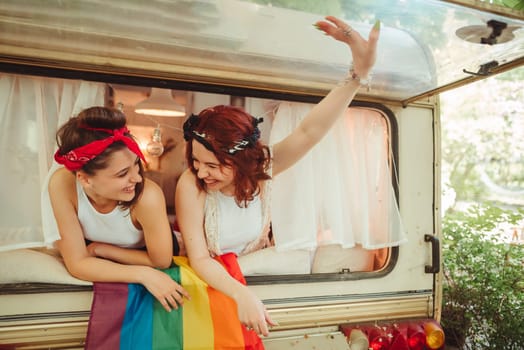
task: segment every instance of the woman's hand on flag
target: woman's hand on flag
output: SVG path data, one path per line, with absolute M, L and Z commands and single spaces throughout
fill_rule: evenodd
M 160 303 L 169 313 L 173 309 L 178 309 L 178 307 L 184 303 L 184 298 L 190 299 L 189 293 L 180 285 L 176 282 L 167 274 L 151 267 L 149 272 L 144 276 L 144 280 L 142 283 L 148 290 Z

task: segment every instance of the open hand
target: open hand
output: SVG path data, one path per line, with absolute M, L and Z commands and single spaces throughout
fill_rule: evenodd
M 242 324 L 244 324 L 248 330 L 252 330 L 261 335 L 266 336 L 269 334 L 268 325 L 273 326 L 277 324 L 271 318 L 262 302 L 256 297 L 252 291 L 245 287 L 239 295 L 235 298 L 237 305 L 239 318 Z
M 143 284 L 148 290 L 160 303 L 168 312 L 174 309 L 178 309 L 178 306 L 183 304 L 185 298 L 190 299 L 189 293 L 180 285 L 176 282 L 167 274 L 153 268 L 149 268 L 144 278 Z
M 343 21 L 333 16 L 328 16 L 324 18 L 328 21 L 319 21 L 315 23 L 316 28 L 337 40 L 345 43 L 349 45 L 351 50 L 353 61 L 353 68 L 355 73 L 362 78 L 367 77 L 376 60 L 376 51 L 380 28 L 380 22 L 377 21 L 371 30 L 367 41 L 356 31 Z

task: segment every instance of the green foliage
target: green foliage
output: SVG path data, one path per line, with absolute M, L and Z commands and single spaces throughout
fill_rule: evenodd
M 457 192 L 456 201 L 495 201 L 516 204 L 521 203 L 524 185 L 524 153 L 522 111 L 524 107 L 524 91 L 521 86 L 524 76 L 524 67 L 520 67 L 484 80 L 441 94 L 441 102 L 443 179 Z
M 492 0 L 493 4 L 495 4 L 511 8 L 517 10 L 524 10 L 524 0 Z
M 506 225 L 506 229 L 524 218 L 524 210 L 521 209 L 515 212 L 494 207 L 476 206 L 465 212 L 452 212 L 443 219 L 443 271 L 444 277 L 442 323 L 449 343 L 458 345 L 460 349 L 513 350 L 521 349 L 524 341 L 524 245 L 504 242 L 502 226 Z

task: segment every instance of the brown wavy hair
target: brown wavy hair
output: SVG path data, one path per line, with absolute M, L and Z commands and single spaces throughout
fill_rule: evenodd
M 253 138 L 253 135 L 260 135 L 257 125 L 259 121 L 239 107 L 219 105 L 214 107 L 207 108 L 201 111 L 198 116 L 192 116 L 193 119 L 189 126 L 185 125 L 185 136 L 187 141 L 186 158 L 190 169 L 196 176 L 197 172 L 193 164 L 193 155 L 192 140 L 199 142 L 215 155 L 222 166 L 231 166 L 234 171 L 235 202 L 242 207 L 246 207 L 260 192 L 260 182 L 271 178 L 267 173 L 269 169 L 270 159 L 270 152 L 268 146 L 262 144 L 257 137 Z M 249 146 L 233 153 L 229 152 L 240 140 L 252 139 Z M 197 178 L 197 186 L 202 190 L 207 191 L 204 181 Z M 205 142 L 202 142 L 202 137 L 195 137 L 194 132 L 204 136 Z

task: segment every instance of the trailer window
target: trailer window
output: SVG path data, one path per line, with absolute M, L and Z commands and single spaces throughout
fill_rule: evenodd
M 240 258 L 246 276 L 299 276 L 382 271 L 391 259 L 393 250 L 403 239 L 395 192 L 396 181 L 393 152 L 394 128 L 390 116 L 376 108 L 350 107 L 335 129 L 324 138 L 318 146 L 293 167 L 273 180 L 272 203 L 272 236 L 274 245 Z M 129 127 L 140 143 L 148 162 L 146 175 L 160 185 L 164 192 L 171 222 L 175 221 L 174 195 L 178 177 L 186 168 L 182 127 L 185 117 L 166 117 L 135 113 L 135 106 L 151 94 L 151 87 L 90 82 L 76 80 L 2 74 L 0 88 L 6 99 L 6 109 L 1 117 L 3 129 L 1 156 L 6 167 L 2 168 L 2 190 L 6 197 L 16 199 L 8 206 L 4 205 L 1 212 L 0 250 L 46 246 L 42 233 L 42 225 L 46 226 L 46 214 L 41 222 L 40 199 L 40 186 L 50 166 L 55 146 L 55 133 L 59 125 L 72 115 L 91 105 L 102 104 L 121 107 L 128 118 Z M 289 100 L 182 90 L 163 90 L 168 92 L 176 103 L 184 107 L 187 115 L 216 104 L 231 104 L 243 107 L 252 114 L 265 119 L 261 127 L 263 141 L 269 144 L 277 142 L 291 131 L 314 104 Z M 24 197 L 14 194 L 24 190 Z M 162 147 L 153 149 L 159 142 Z

